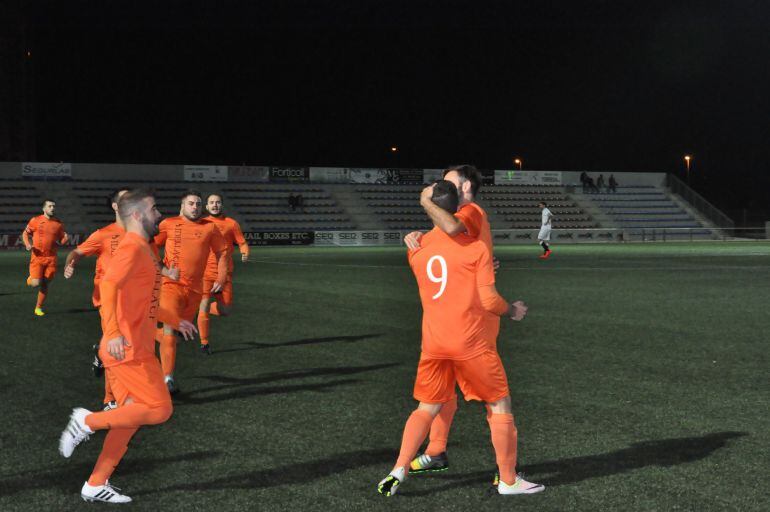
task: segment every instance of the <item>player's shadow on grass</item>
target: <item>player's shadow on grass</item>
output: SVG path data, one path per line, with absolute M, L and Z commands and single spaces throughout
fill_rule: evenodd
M 39 489 L 43 490 L 56 489 L 68 494 L 77 493 L 93 468 L 94 460 L 87 460 L 74 463 L 61 463 L 49 468 L 32 470 L 9 474 L 0 474 L 0 496 L 7 496 L 21 492 Z M 121 476 L 133 473 L 142 473 L 161 468 L 167 465 L 179 462 L 202 461 L 219 457 L 222 453 L 218 451 L 202 451 L 163 457 L 142 457 L 132 458 L 129 454 L 121 463 L 118 471 Z
M 524 465 L 518 469 L 533 481 L 550 486 L 568 485 L 595 478 L 613 475 L 652 466 L 661 466 L 668 467 L 697 461 L 710 456 L 717 450 L 726 446 L 729 440 L 748 435 L 748 432 L 735 432 L 729 431 L 709 434 L 699 437 L 677 438 L 634 443 L 630 447 L 602 454 L 569 458 Z M 452 480 L 450 483 L 429 489 L 414 491 L 406 490 L 400 494 L 407 496 L 422 496 L 449 489 L 491 482 L 493 467 L 488 471 L 454 475 L 450 473 L 441 475 L 440 479 Z
M 305 391 L 315 391 L 322 392 L 339 386 L 358 383 L 358 379 L 339 379 L 320 382 L 312 382 L 296 384 L 285 384 L 264 386 L 264 384 L 272 384 L 276 382 L 330 376 L 338 377 L 356 375 L 361 373 L 385 369 L 399 365 L 399 363 L 383 363 L 367 366 L 329 367 L 309 368 L 267 373 L 248 378 L 242 378 L 218 375 L 200 376 L 196 378 L 215 382 L 220 384 L 193 390 L 188 393 L 182 393 L 175 397 L 175 405 L 194 405 L 271 394 L 284 394 Z
M 94 314 L 98 313 L 98 310 L 94 308 L 72 308 L 70 309 L 47 312 L 48 315 L 60 315 L 75 314 L 94 313 Z
M 243 346 L 219 350 L 214 353 L 217 355 L 225 353 L 246 351 L 285 347 L 337 342 L 343 342 L 350 343 L 378 337 L 383 335 L 381 333 L 345 336 L 336 336 L 316 338 L 307 338 L 282 342 L 272 343 L 250 342 L 238 343 Z
M 171 491 L 189 491 L 198 492 L 231 489 L 252 489 L 301 484 L 327 477 L 346 471 L 374 465 L 386 465 L 397 457 L 397 453 L 391 449 L 378 449 L 357 451 L 333 455 L 326 458 L 310 461 L 303 461 L 273 468 L 250 471 L 239 474 L 229 475 L 209 481 L 198 481 L 135 492 L 131 495 L 163 493 Z

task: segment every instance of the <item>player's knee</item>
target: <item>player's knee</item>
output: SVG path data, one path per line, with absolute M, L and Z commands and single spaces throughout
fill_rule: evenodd
M 40 284 L 40 279 L 28 279 L 27 284 L 31 287 L 38 287 Z
M 494 414 L 508 414 L 512 413 L 510 396 L 509 395 L 497 401 L 488 403 L 489 409 L 487 410 Z
M 418 406 L 418 410 L 424 411 L 429 413 L 434 419 L 438 415 L 441 410 L 443 404 L 440 403 L 436 404 L 420 402 Z
M 165 422 L 169 420 L 172 415 L 173 411 L 173 405 L 169 402 L 160 406 L 152 408 L 149 420 L 151 424 L 160 424 Z

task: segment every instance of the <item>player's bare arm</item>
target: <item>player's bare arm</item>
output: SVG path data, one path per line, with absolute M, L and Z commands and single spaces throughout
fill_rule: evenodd
M 431 185 L 423 189 L 420 199 L 420 203 L 434 224 L 450 236 L 455 236 L 466 231 L 465 225 L 453 215 L 435 204 L 431 199 L 434 185 Z
M 28 229 L 25 229 L 22 233 L 22 239 L 24 244 L 27 251 L 31 251 L 32 247 L 32 243 L 29 239 L 29 235 L 31 234 Z
M 423 235 L 423 233 L 419 231 L 413 231 L 404 236 L 404 242 L 409 250 L 415 250 L 420 248 L 420 241 Z

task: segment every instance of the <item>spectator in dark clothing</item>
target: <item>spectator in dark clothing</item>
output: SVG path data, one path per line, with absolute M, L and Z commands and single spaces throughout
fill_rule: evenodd
M 617 189 L 618 184 L 614 177 L 614 174 L 611 174 L 609 178 L 608 185 L 608 190 L 615 194 L 616 191 L 616 187 Z
M 597 192 L 601 192 L 602 189 L 605 188 L 605 183 L 603 174 L 600 174 L 596 182 Z
M 587 188 L 589 192 L 594 193 L 598 192 L 598 189 L 595 184 L 593 179 L 589 176 L 587 174 L 586 181 L 586 188 Z
M 288 198 L 288 203 L 291 210 L 293 211 L 296 209 L 297 205 L 297 196 L 295 196 L 291 193 Z
M 296 205 L 301 211 L 304 207 L 304 198 L 302 194 L 298 194 L 296 197 Z
M 584 193 L 586 193 L 588 188 L 588 183 L 587 185 L 588 180 L 588 176 L 586 172 L 584 170 L 580 175 L 580 181 L 582 186 L 583 192 Z

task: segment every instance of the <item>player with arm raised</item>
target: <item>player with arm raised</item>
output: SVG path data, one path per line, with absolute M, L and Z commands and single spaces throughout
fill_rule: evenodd
M 64 229 L 64 225 L 55 216 L 56 203 L 51 199 L 45 199 L 42 204 L 42 214 L 30 219 L 21 236 L 26 249 L 30 253 L 29 276 L 26 282 L 29 287 L 39 287 L 36 306 L 34 312 L 35 316 L 45 316 L 43 306 L 47 297 L 49 284 L 54 278 L 57 267 L 57 256 L 58 246 L 67 243 L 68 236 Z
M 211 351 L 209 340 L 210 315 L 228 316 L 231 311 L 233 295 L 232 275 L 234 268 L 232 257 L 234 244 L 238 245 L 242 262 L 247 262 L 249 255 L 249 247 L 245 240 L 239 223 L 234 219 L 224 214 L 222 196 L 218 194 L 210 194 L 207 199 L 206 208 L 209 214 L 205 219 L 214 223 L 224 238 L 226 246 L 227 274 L 227 279 L 219 293 L 211 293 L 212 288 L 218 277 L 218 261 L 216 256 L 212 251 L 209 255 L 204 275 L 203 295 L 198 314 L 198 327 L 200 335 L 201 344 L 200 348 L 202 353 L 210 355 Z
M 159 232 L 155 239 L 156 245 L 165 248 L 164 261 L 166 267 L 179 269 L 180 274 L 177 282 L 164 277 L 161 291 L 161 305 L 181 318 L 190 322 L 194 321 L 202 300 L 203 290 L 203 278 L 209 254 L 213 252 L 217 262 L 216 278 L 210 291 L 215 294 L 220 291 L 228 278 L 225 241 L 220 232 L 212 221 L 200 218 L 203 210 L 201 195 L 198 191 L 190 190 L 182 194 L 180 216 L 165 219 L 160 223 Z M 168 389 L 173 395 L 179 391 L 174 376 L 176 353 L 176 341 L 173 325 L 165 324 L 160 339 L 160 359 Z
M 116 503 L 130 502 L 131 498 L 122 494 L 109 483 L 109 478 L 128 449 L 128 443 L 140 426 L 164 423 L 171 416 L 173 408 L 160 365 L 155 355 L 155 328 L 158 321 L 172 325 L 186 337 L 192 337 L 195 331 L 194 325 L 177 317 L 159 305 L 161 275 L 156 253 L 149 243 L 156 232 L 160 216 L 152 194 L 143 190 L 134 190 L 126 193 L 119 199 L 118 210 L 126 231 L 107 268 L 100 284 L 100 293 L 104 331 L 100 347 L 100 355 L 106 368 L 105 375 L 109 379 L 118 404 L 116 409 L 95 413 L 82 408 L 74 409 L 67 426 L 60 436 L 59 449 L 62 456 L 69 458 L 77 446 L 98 430 L 108 430 L 102 451 L 89 478 L 80 489 L 83 500 Z
M 432 202 L 433 186 L 425 187 L 421 194 L 420 202 L 433 223 L 446 234 L 452 237 L 464 234 L 481 241 L 493 255 L 493 244 L 490 226 L 486 212 L 475 201 L 482 183 L 481 173 L 472 165 L 458 165 L 444 169 L 444 179 L 454 184 L 458 190 L 459 207 L 454 215 Z M 441 471 L 449 468 L 447 449 L 448 437 L 457 407 L 457 401 L 454 397 L 450 402 L 446 403 L 433 423 L 430 434 L 430 441 L 424 452 L 412 462 L 412 473 L 417 473 Z M 500 324 L 499 316 L 491 313 L 484 313 L 484 325 L 488 332 L 488 338 L 495 344 L 499 332 Z M 410 249 L 420 248 L 421 233 L 415 232 L 405 236 L 405 242 Z M 499 268 L 499 263 L 493 258 L 494 269 Z
M 484 243 L 465 234 L 451 237 L 435 226 L 421 241 L 421 248 L 409 251 L 409 263 L 416 277 L 423 309 L 421 354 L 414 389 L 414 398 L 420 403 L 406 422 L 399 456 L 392 470 L 378 485 L 378 491 L 387 496 L 393 495 L 409 473 L 411 461 L 428 433 L 435 418 L 446 403 L 456 398 L 455 387 L 458 383 L 467 400 L 480 400 L 488 405 L 488 421 L 501 479 L 497 489 L 500 494 L 530 494 L 543 490 L 543 486 L 525 481 L 516 475 L 517 435 L 512 416 L 507 378 L 500 358 L 489 339 L 484 324 L 484 311 L 507 316 L 514 320 L 522 320 L 528 311 L 526 305 L 519 301 L 509 304 L 496 292 L 491 253 Z M 432 203 L 448 212 L 455 212 L 458 203 L 457 190 L 449 181 L 439 181 L 432 190 Z

